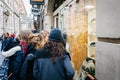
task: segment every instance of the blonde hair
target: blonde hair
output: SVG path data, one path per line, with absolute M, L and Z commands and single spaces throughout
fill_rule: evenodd
M 46 43 L 48 39 L 49 32 L 44 30 L 43 29 L 40 33 L 43 37 L 44 39 L 45 44 Z
M 42 48 L 44 45 L 44 39 L 42 34 L 39 34 L 38 37 L 39 37 L 39 41 L 37 47 L 38 48 Z
M 29 43 L 33 45 L 33 47 L 34 45 L 36 49 L 39 49 L 43 47 L 44 44 L 43 41 L 44 43 L 43 36 L 39 34 L 29 34 Z

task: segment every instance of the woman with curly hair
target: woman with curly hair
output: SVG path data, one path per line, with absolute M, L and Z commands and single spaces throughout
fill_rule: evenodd
M 48 39 L 49 32 L 44 30 L 43 29 L 40 33 L 42 36 L 43 34 L 44 42 L 46 43 Z
M 67 52 L 66 51 L 63 44 L 63 38 L 62 34 L 60 30 L 55 28 L 56 29 L 53 29 L 50 33 L 48 38 L 48 42 L 46 42 L 46 43 L 43 48 L 42 48 L 36 52 L 36 57 L 34 63 L 33 75 L 35 79 L 36 80 L 72 80 L 72 79 L 74 75 L 74 70 Z

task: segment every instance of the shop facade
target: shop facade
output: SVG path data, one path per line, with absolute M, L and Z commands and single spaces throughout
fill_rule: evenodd
M 56 1 L 58 0 L 45 0 L 45 4 L 44 4 L 42 9 L 44 13 L 43 24 L 44 29 L 48 31 L 50 31 L 53 27 L 61 29 L 62 32 L 67 34 L 67 41 L 68 45 L 67 50 L 71 53 L 72 61 L 76 71 L 76 73 L 78 73 L 84 59 L 92 53 L 93 54 L 95 54 L 95 47 L 93 48 L 91 48 L 90 43 L 96 41 L 96 1 L 94 0 L 62 0 L 59 2 Z

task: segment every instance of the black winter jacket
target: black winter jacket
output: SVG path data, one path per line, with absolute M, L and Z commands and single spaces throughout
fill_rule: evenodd
M 30 46 L 27 48 L 27 54 L 25 58 L 24 62 L 22 66 L 21 73 L 21 80 L 35 80 L 33 76 L 33 68 L 35 56 L 34 55 L 36 50 L 32 45 L 28 45 Z
M 9 64 L 8 75 L 12 74 L 11 75 L 10 78 L 7 80 L 20 80 L 20 72 L 23 59 L 23 52 L 21 46 L 18 46 L 20 45 L 16 43 L 16 42 L 12 40 L 10 41 L 9 41 L 5 48 L 2 50 L 2 55 L 5 57 L 9 58 Z

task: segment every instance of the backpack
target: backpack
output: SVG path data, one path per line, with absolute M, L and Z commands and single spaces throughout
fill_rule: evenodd
M 8 75 L 9 63 L 9 59 L 8 58 L 4 58 L 4 59 L 1 65 L 0 66 L 0 80 L 8 80 Z
M 95 60 L 92 59 L 88 57 L 83 61 L 82 67 L 81 65 L 79 76 L 80 74 L 80 80 L 92 80 L 91 77 L 94 78 L 95 78 L 95 64 Z M 95 80 L 96 80 L 97 79 L 95 79 Z
M 23 63 L 21 70 L 21 79 L 24 80 L 34 80 L 32 75 L 30 76 L 28 78 L 28 74 L 29 76 L 32 72 L 33 75 L 32 71 L 28 71 L 30 70 L 34 70 L 32 69 L 33 67 L 35 56 L 31 53 L 27 55 Z M 32 79 L 27 79 L 30 77 Z M 31 73 L 29 73 L 29 72 L 30 72 Z

